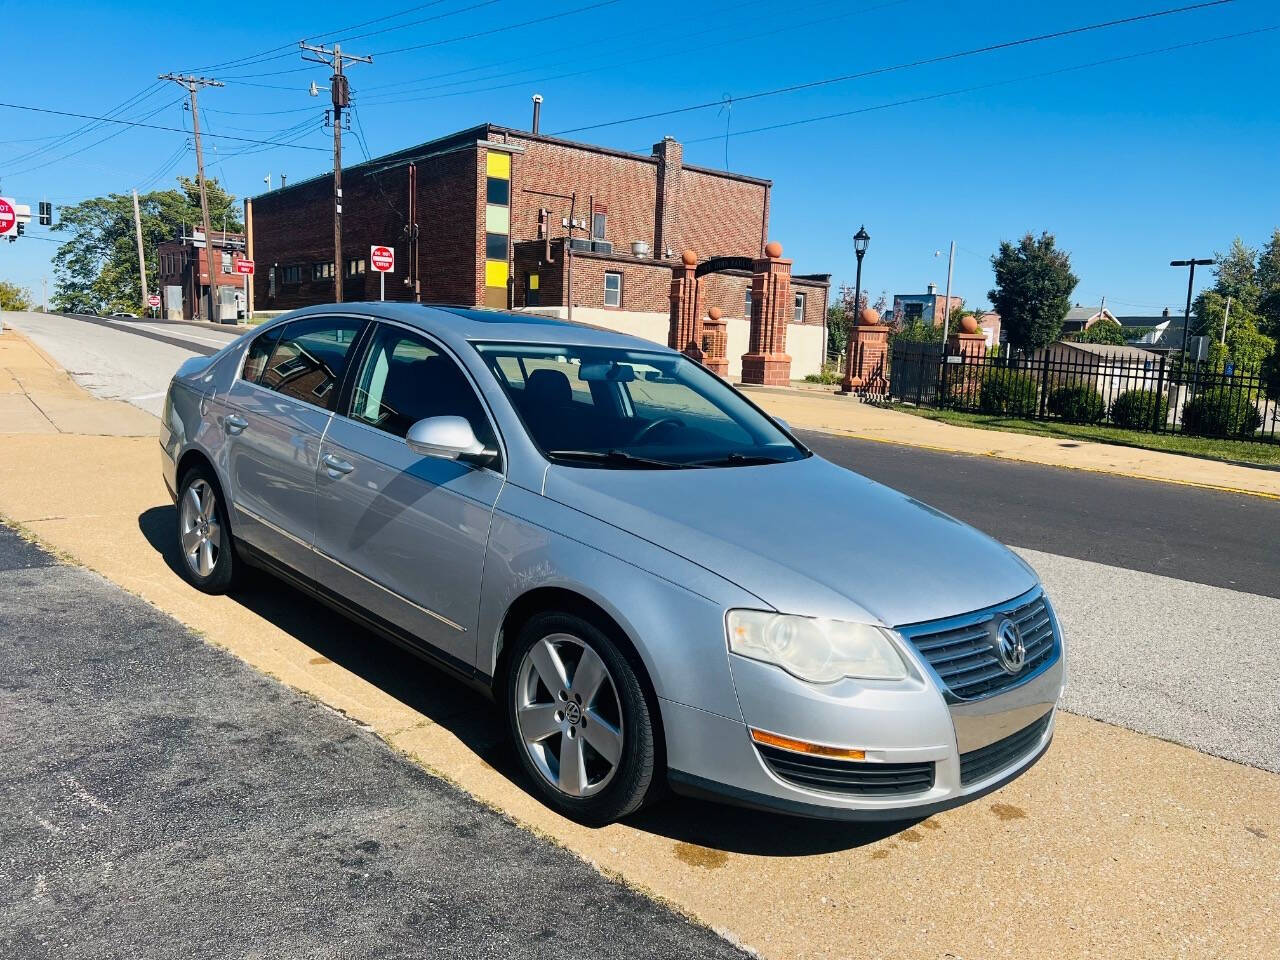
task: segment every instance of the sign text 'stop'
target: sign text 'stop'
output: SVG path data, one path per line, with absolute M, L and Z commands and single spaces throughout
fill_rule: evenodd
M 5 236 L 15 232 L 17 228 L 17 212 L 12 198 L 0 197 L 0 236 Z

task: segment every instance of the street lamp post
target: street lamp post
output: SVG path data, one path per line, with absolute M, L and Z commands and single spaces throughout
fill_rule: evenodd
M 1184 315 L 1184 327 L 1180 357 L 1185 377 L 1185 368 L 1190 319 L 1190 313 L 1192 301 L 1195 269 L 1197 265 L 1212 265 L 1215 261 L 1211 259 L 1189 259 L 1170 261 L 1170 267 L 1189 267 L 1189 274 L 1186 305 Z
M 857 264 L 855 279 L 855 298 L 853 315 L 849 320 L 846 336 L 846 368 L 842 387 L 845 394 L 854 390 L 854 330 L 859 320 L 861 293 L 861 272 L 863 259 L 867 249 L 870 237 L 863 224 L 853 239 Z

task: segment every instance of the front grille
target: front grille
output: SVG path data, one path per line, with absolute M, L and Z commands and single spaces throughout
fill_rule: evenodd
M 948 690 L 957 698 L 971 700 L 993 695 L 1021 682 L 1054 660 L 1058 647 L 1048 606 L 1044 596 L 1040 594 L 1030 601 L 1007 611 L 980 613 L 968 622 L 938 630 L 929 623 L 901 629 L 903 633 L 932 667 Z M 1024 665 L 1018 673 L 1010 674 L 1003 667 L 996 653 L 994 629 L 1003 614 L 1017 623 L 1027 651 Z
M 1051 711 L 1026 727 L 1009 736 L 960 756 L 961 785 L 967 785 L 982 780 L 1024 758 L 1039 742 L 1052 717 Z
M 884 796 L 920 793 L 931 789 L 934 783 L 934 763 L 868 763 L 807 755 L 757 744 L 758 750 L 768 765 L 780 778 L 804 787 L 838 793 L 871 796 Z

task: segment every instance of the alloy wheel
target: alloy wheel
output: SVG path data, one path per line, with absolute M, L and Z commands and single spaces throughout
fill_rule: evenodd
M 567 796 L 582 798 L 599 793 L 613 778 L 622 759 L 624 736 L 621 705 L 614 680 L 600 655 L 583 641 L 568 634 L 554 634 L 536 641 L 523 656 L 514 690 L 516 721 L 522 744 L 533 765 L 548 782 Z
M 180 527 L 181 547 L 185 561 L 191 571 L 203 579 L 211 576 L 217 564 L 221 549 L 222 530 L 217 519 L 216 496 L 211 485 L 205 479 L 197 478 L 188 487 L 182 499 L 180 511 Z

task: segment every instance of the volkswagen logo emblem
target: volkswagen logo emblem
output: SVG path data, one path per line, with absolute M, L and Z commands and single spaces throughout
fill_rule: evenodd
M 1005 618 L 997 624 L 995 640 L 995 651 L 1002 667 L 1010 674 L 1016 674 L 1023 668 L 1026 658 L 1026 647 L 1017 625 L 1011 619 Z

